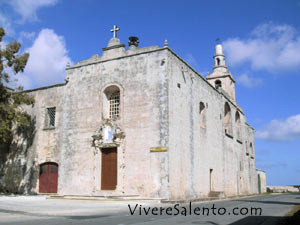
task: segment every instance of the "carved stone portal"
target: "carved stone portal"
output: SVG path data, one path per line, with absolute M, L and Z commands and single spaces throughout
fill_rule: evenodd
M 125 134 L 121 129 L 116 123 L 114 120 L 110 119 L 105 119 L 100 127 L 96 132 L 96 134 L 92 136 L 93 140 L 93 148 L 94 146 L 96 151 L 97 151 L 101 148 L 110 147 L 115 147 L 120 145 L 125 137 Z

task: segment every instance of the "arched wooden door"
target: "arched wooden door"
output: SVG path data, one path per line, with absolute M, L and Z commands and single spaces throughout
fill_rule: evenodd
M 48 162 L 40 165 L 39 185 L 39 193 L 57 193 L 58 179 L 58 164 L 52 162 Z

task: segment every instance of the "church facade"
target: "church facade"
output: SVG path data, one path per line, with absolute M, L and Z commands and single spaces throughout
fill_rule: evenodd
M 101 56 L 95 54 L 91 58 L 66 67 L 66 83 L 26 91 L 35 98 L 35 106 L 25 108 L 35 120 L 35 129 L 33 141 L 28 150 L 30 154 L 26 162 L 28 170 L 35 170 L 34 179 L 24 177 L 24 182 L 34 182 L 29 192 L 44 193 L 57 193 L 61 195 L 130 196 L 170 199 L 195 199 L 210 196 L 232 196 L 258 193 L 258 175 L 256 169 L 254 145 L 254 130 L 247 122 L 243 111 L 235 99 L 235 82 L 225 63 L 225 58 L 221 45 L 217 45 L 214 60 L 213 72 L 204 78 L 168 47 L 167 41 L 163 47 L 155 46 L 140 48 L 136 37 L 130 37 L 128 51 L 116 36 L 116 28 L 113 36 Z

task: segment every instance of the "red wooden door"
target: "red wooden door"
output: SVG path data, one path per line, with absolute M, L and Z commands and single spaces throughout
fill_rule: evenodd
M 102 151 L 102 160 L 101 184 L 101 189 L 104 190 L 114 190 L 116 189 L 117 181 L 117 148 L 103 148 Z
M 42 193 L 57 193 L 58 179 L 58 165 L 55 163 L 45 163 L 40 166 L 39 185 L 39 192 Z

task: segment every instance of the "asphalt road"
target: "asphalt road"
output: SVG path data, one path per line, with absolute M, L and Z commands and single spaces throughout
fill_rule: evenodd
M 276 220 L 280 219 L 284 214 L 290 210 L 293 205 L 300 205 L 300 194 L 280 194 L 275 195 L 267 195 L 252 197 L 221 201 L 199 202 L 194 202 L 190 204 L 180 204 L 175 206 L 174 204 L 161 204 L 150 201 L 139 202 L 135 201 L 118 202 L 112 201 L 94 201 L 64 200 L 46 200 L 45 196 L 0 196 L 0 224 L 4 224 L 13 225 L 18 224 L 39 225 L 50 224 L 65 225 L 90 224 L 88 225 L 109 224 L 122 225 L 129 224 L 150 225 L 159 224 L 163 225 L 172 224 L 178 224 L 193 225 L 197 224 L 222 225 L 228 224 L 237 225 L 245 224 L 250 225 L 257 225 L 274 224 Z

